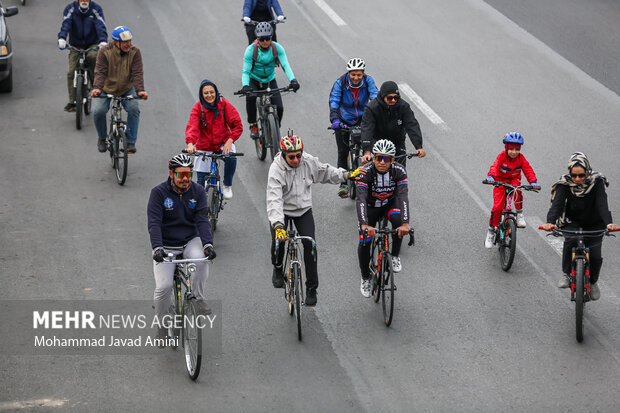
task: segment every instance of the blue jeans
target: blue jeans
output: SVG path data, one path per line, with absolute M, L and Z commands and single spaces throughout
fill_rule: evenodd
M 104 140 L 107 136 L 106 116 L 109 109 L 111 98 L 93 98 L 93 117 L 99 140 Z M 135 143 L 137 139 L 137 135 L 140 117 L 140 110 L 137 100 L 126 100 L 122 104 L 127 114 L 127 125 L 126 134 L 128 143 Z M 135 88 L 132 87 L 132 88 L 122 96 L 136 95 Z
M 223 186 L 232 186 L 233 177 L 236 170 L 237 161 L 235 157 L 224 158 L 224 173 Z M 197 172 L 197 183 L 202 186 L 205 184 L 206 176 L 210 173 L 204 172 Z M 221 152 L 215 152 L 220 154 Z

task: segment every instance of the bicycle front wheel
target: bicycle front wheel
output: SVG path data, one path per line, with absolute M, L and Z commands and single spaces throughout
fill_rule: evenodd
M 82 74 L 78 74 L 75 80 L 76 84 L 75 91 L 75 99 L 76 107 L 75 111 L 76 117 L 76 128 L 81 131 L 82 125 L 83 116 L 84 100 L 84 79 Z
M 371 267 L 370 269 L 372 281 L 372 293 L 375 303 L 379 302 L 381 295 L 381 291 L 382 281 L 381 272 L 383 267 L 382 262 L 382 254 L 379 250 L 379 246 L 377 242 L 373 241 L 371 257 Z
M 180 278 L 179 278 L 175 274 L 173 288 L 173 304 L 171 313 L 175 318 L 175 320 L 182 316 L 183 306 L 182 283 Z M 174 349 L 176 349 L 179 342 L 180 334 L 181 333 L 180 328 L 177 328 L 176 323 L 172 323 L 168 330 L 168 334 L 170 338 L 174 339 L 174 342 L 171 347 Z
M 302 301 L 300 288 L 301 278 L 301 269 L 299 264 L 294 264 L 292 268 L 292 275 L 294 282 L 294 297 L 296 313 L 297 324 L 298 336 L 298 340 L 301 341 L 302 339 L 301 313 L 301 301 Z
M 511 267 L 513 263 L 516 250 L 517 234 L 517 229 L 515 221 L 512 219 L 507 219 L 504 224 L 504 230 L 503 239 L 500 238 L 499 243 L 499 251 L 501 267 L 504 271 L 508 271 Z
M 84 96 L 85 94 L 84 103 L 84 114 L 88 116 L 91 112 L 92 104 L 92 96 L 91 98 L 90 93 L 92 90 L 92 82 L 89 78 L 87 87 L 83 90 L 85 91 Z
M 391 324 L 393 316 L 394 304 L 394 293 L 395 289 L 394 282 L 394 274 L 392 265 L 391 254 L 383 253 L 383 258 L 381 276 L 383 284 L 381 290 L 382 294 L 382 305 L 385 325 L 389 327 Z
M 198 315 L 196 299 L 192 297 L 188 300 L 186 300 L 183 306 L 183 342 L 185 354 L 186 368 L 189 376 L 192 380 L 196 380 L 200 372 L 202 355 L 202 332 L 198 325 L 199 322 L 197 317 Z
M 577 259 L 576 264 L 575 296 L 575 316 L 576 338 L 578 342 L 583 342 L 583 317 L 585 306 L 584 294 L 585 294 L 584 288 L 585 272 L 585 263 L 583 259 Z
M 258 129 L 259 127 L 258 134 L 258 138 L 254 140 L 257 156 L 261 160 L 265 160 L 267 151 L 266 147 L 265 138 L 266 129 L 264 124 L 262 120 L 257 123 Z
M 267 115 L 268 132 L 265 139 L 270 139 L 271 144 L 270 149 L 270 154 L 273 161 L 279 150 L 279 142 L 280 140 L 278 123 L 276 119 L 274 114 L 271 113 Z
M 220 193 L 217 189 L 210 185 L 207 192 L 207 199 L 209 207 L 208 215 L 210 224 L 213 232 L 216 230 L 217 223 L 220 207 Z
M 122 128 L 119 128 L 116 135 L 114 139 L 116 143 L 115 148 L 115 156 L 116 160 L 115 165 L 115 169 L 117 181 L 119 185 L 123 185 L 125 183 L 127 175 L 128 159 L 127 148 L 127 144 L 125 132 Z

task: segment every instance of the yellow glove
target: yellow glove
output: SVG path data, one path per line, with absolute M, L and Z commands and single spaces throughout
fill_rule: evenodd
M 285 230 L 281 227 L 277 227 L 275 230 L 275 237 L 278 239 L 283 240 L 287 238 L 287 234 Z
M 358 168 L 356 169 L 350 173 L 348 177 L 350 178 L 354 178 L 360 175 L 361 171 L 360 172 L 360 168 Z

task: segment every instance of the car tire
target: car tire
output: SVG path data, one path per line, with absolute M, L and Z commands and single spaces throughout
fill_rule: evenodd
M 0 82 L 0 93 L 7 93 L 11 92 L 13 87 L 12 74 L 12 69 L 11 69 L 8 77 L 1 81 Z

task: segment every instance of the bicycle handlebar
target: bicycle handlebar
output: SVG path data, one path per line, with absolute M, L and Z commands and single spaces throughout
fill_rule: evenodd
M 584 230 L 580 229 L 576 230 L 567 229 L 563 229 L 555 227 L 551 230 L 546 230 L 543 226 L 539 226 L 538 229 L 550 232 L 547 236 L 553 236 L 558 237 L 566 235 L 577 237 L 581 236 L 586 237 L 595 237 L 603 235 L 608 236 L 616 236 L 610 232 L 616 232 L 620 231 L 620 229 L 616 230 L 601 229 L 599 230 Z
M 504 182 L 496 181 L 491 181 L 483 180 L 482 183 L 486 185 L 501 186 L 505 187 L 509 189 L 518 190 L 523 190 L 530 191 L 539 192 L 540 188 L 534 188 L 534 186 L 530 185 L 521 185 L 517 186 L 509 184 Z
M 164 261 L 162 262 L 169 263 L 177 264 L 184 263 L 192 263 L 205 262 L 210 261 L 208 257 L 191 259 L 174 259 L 169 255 L 168 257 L 164 257 Z
M 225 154 L 223 153 L 217 154 L 219 153 L 210 153 L 206 151 L 203 151 L 197 150 L 192 153 L 187 152 L 187 150 L 183 148 L 182 152 L 187 154 L 191 156 L 199 156 L 217 158 L 224 158 L 229 157 L 244 156 L 244 153 L 236 152 L 230 152 Z
M 376 232 L 375 233 L 375 237 L 379 234 L 387 234 L 389 235 L 398 233 L 398 229 L 394 229 L 385 227 L 380 229 L 375 228 Z M 410 246 L 414 245 L 415 241 L 414 234 L 414 228 L 410 228 L 409 233 L 408 231 L 409 239 L 408 246 Z M 363 238 L 363 245 L 365 245 L 368 234 L 368 229 L 364 229 L 362 234 Z
M 121 101 L 137 99 L 140 99 L 140 97 L 135 95 L 123 96 L 116 96 L 112 94 L 108 94 L 102 92 L 102 93 L 95 97 L 96 98 L 109 98 Z
M 275 24 L 284 23 L 284 19 L 285 21 L 286 19 L 285 15 L 284 18 L 282 21 L 275 19 L 268 21 L 264 21 L 271 24 Z M 256 26 L 259 22 L 260 23 L 262 22 L 260 21 L 251 20 L 249 23 L 245 23 L 244 19 L 242 17 L 241 21 L 248 25 L 252 25 Z
M 69 44 L 67 44 L 67 48 L 75 51 L 80 52 L 86 53 L 90 51 L 98 50 L 99 48 L 99 46 L 98 45 L 85 49 L 81 49 L 76 47 Z
M 265 89 L 253 89 L 248 92 L 243 92 L 243 89 L 233 93 L 234 95 L 241 96 L 250 96 L 250 97 L 254 96 L 258 97 L 261 95 L 265 95 L 267 94 L 272 95 L 279 92 L 285 92 L 294 91 L 288 86 L 286 87 L 282 87 L 274 89 L 269 88 Z

